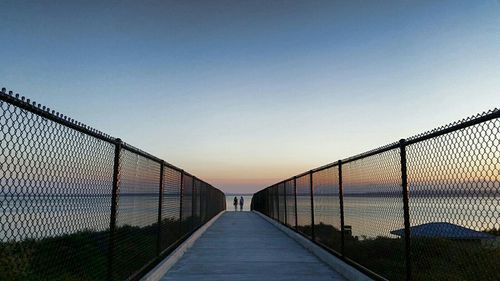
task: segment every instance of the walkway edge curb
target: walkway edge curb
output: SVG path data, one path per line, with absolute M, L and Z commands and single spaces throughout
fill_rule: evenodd
M 171 253 L 166 257 L 156 266 L 143 277 L 139 280 L 144 281 L 157 281 L 161 279 L 182 257 L 186 253 L 188 249 L 192 247 L 193 245 L 210 226 L 226 211 L 222 211 L 205 224 L 198 229 L 188 238 L 182 243 Z
M 309 251 L 334 270 L 340 274 L 345 278 L 352 281 L 372 281 L 372 279 L 348 264 L 343 261 L 320 247 L 294 231 L 270 218 L 257 211 L 252 211 L 273 225 Z

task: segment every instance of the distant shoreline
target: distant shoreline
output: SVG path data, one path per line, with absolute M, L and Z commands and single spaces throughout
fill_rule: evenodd
M 225 193 L 226 196 L 253 196 L 253 193 Z

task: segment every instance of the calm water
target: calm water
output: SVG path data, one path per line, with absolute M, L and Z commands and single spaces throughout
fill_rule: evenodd
M 439 197 L 433 196 L 410 198 L 410 220 L 412 226 L 432 222 L 447 222 L 459 225 L 479 231 L 496 228 L 500 228 L 500 197 L 474 196 Z M 397 197 L 352 196 L 344 196 L 344 214 L 345 224 L 351 226 L 353 236 L 364 236 L 373 238 L 377 236 L 394 237 L 390 232 L 404 227 L 403 222 L 403 206 L 402 199 Z M 320 222 L 333 225 L 340 229 L 340 223 L 338 205 L 338 197 L 326 195 L 319 199 L 315 200 L 315 206 L 316 224 Z M 298 210 L 298 225 L 310 223 L 310 198 L 298 196 L 297 200 Z
M 84 230 L 100 231 L 108 229 L 111 197 L 107 196 L 93 197 L 87 196 L 75 197 L 49 197 L 1 197 L 0 222 L 0 240 L 19 240 L 27 238 L 39 238 L 62 235 Z M 449 222 L 477 230 L 500 228 L 500 206 L 498 197 L 419 197 L 411 198 L 410 203 L 411 208 L 410 217 L 413 225 L 431 222 Z M 394 197 L 380 197 L 346 196 L 344 200 L 345 208 L 345 224 L 351 226 L 353 235 L 371 237 L 380 236 L 395 237 L 389 232 L 403 227 L 402 199 Z M 155 223 L 157 219 L 157 197 L 149 195 L 120 196 L 117 217 L 117 224 L 143 227 Z M 325 195 L 315 201 L 316 223 L 322 222 L 339 227 L 337 196 Z M 309 198 L 299 196 L 297 200 L 298 204 L 298 224 L 309 224 L 311 220 Z M 166 207 L 164 217 L 178 217 L 178 198 L 168 197 L 164 199 Z M 226 199 L 228 211 L 234 211 L 233 198 L 241 195 L 227 195 Z M 250 210 L 251 196 L 244 195 L 244 211 Z
M 109 229 L 111 202 L 111 196 L 57 196 L 42 196 L 12 197 L 0 196 L 1 207 L 0 212 L 0 241 L 13 240 L 21 240 L 27 238 L 41 238 L 66 234 L 84 230 L 99 231 Z M 157 222 L 158 206 L 158 197 L 154 195 L 129 195 L 119 197 L 117 213 L 117 226 L 128 225 L 142 227 L 150 225 Z M 178 218 L 179 210 L 179 198 L 166 196 L 164 200 L 164 213 L 163 218 Z

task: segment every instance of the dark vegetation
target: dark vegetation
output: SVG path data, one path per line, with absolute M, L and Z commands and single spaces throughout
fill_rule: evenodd
M 490 241 L 452 240 L 440 238 L 411 238 L 411 255 L 413 280 L 452 280 L 456 281 L 475 280 L 489 280 L 496 281 L 500 280 L 500 247 L 497 236 L 497 241 Z M 377 237 L 373 238 L 355 237 L 346 232 L 345 251 L 346 257 L 368 269 L 390 280 L 405 280 L 405 262 L 404 239 L 400 238 Z M 341 233 L 338 229 L 323 223 L 315 225 L 315 234 L 318 242 L 340 253 Z M 298 227 L 299 232 L 311 233 L 311 226 L 303 227 Z M 500 230 L 492 229 L 483 232 L 499 236 Z
M 109 251 L 109 230 L 104 231 L 82 231 L 61 236 L 39 239 L 29 239 L 21 241 L 12 241 L 0 243 L 0 280 L 18 281 L 53 280 L 70 281 L 105 280 L 107 276 Z M 113 264 L 112 280 L 124 280 L 134 275 L 145 266 L 155 260 L 157 248 L 158 225 L 154 224 L 146 227 L 137 227 L 126 225 L 117 228 L 115 235 L 116 239 L 114 254 L 112 258 Z M 162 250 L 176 242 L 182 235 L 178 220 L 164 219 L 161 224 L 162 234 Z M 184 226 L 192 223 L 190 219 L 182 221 Z

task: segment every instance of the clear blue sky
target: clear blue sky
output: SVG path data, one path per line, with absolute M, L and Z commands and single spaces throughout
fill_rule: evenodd
M 253 192 L 286 177 L 435 127 L 500 105 L 500 3 L 496 1 L 241 1 L 88 1 L 4 1 L 0 2 L 0 39 L 0 84 L 143 149 L 187 170 L 229 192 Z

